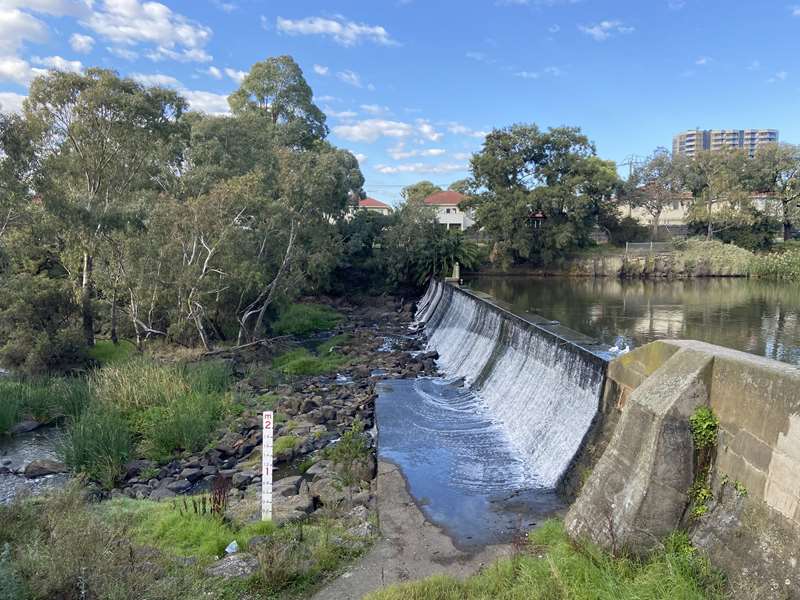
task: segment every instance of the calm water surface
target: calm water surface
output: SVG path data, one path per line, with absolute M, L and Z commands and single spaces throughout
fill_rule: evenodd
M 772 283 L 738 278 L 724 278 L 671 281 L 625 281 L 612 278 L 599 279 L 504 277 L 471 278 L 465 285 L 511 304 L 515 309 L 537 313 L 613 346 L 621 335 L 632 348 L 662 338 L 694 339 L 729 347 L 800 366 L 800 285 Z

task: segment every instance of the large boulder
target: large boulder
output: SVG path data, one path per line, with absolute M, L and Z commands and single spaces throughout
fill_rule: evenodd
M 67 466 L 63 463 L 55 460 L 47 459 L 37 459 L 32 461 L 25 467 L 24 472 L 25 477 L 30 479 L 55 474 L 67 472 Z
M 205 569 L 205 575 L 213 577 L 221 577 L 227 579 L 233 578 L 242 579 L 249 577 L 255 573 L 259 566 L 258 560 L 255 556 L 244 553 L 237 553 L 222 558 Z

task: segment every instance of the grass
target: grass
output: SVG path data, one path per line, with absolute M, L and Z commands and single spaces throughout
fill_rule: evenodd
M 752 274 L 760 278 L 781 281 L 800 281 L 800 249 L 793 245 L 783 251 L 757 256 L 753 259 L 752 270 Z M 786 242 L 783 244 L 791 244 L 791 242 Z
M 292 436 L 281 436 L 276 439 L 273 446 L 273 451 L 275 454 L 279 454 L 284 451 L 290 449 L 294 449 L 297 445 L 299 441 L 299 438 Z
M 683 600 L 715 600 L 724 598 L 724 580 L 701 554 L 690 545 L 686 534 L 676 533 L 669 537 L 662 548 L 648 559 L 642 561 L 631 558 L 615 558 L 591 546 L 573 544 L 567 536 L 560 521 L 550 520 L 531 533 L 526 552 L 512 558 L 501 560 L 484 569 L 480 574 L 462 581 L 443 576 L 432 577 L 418 582 L 394 586 L 368 596 L 369 600 L 467 600 L 471 599 L 530 600 L 592 599 L 597 600 L 650 600 L 679 598 Z
M 0 378 L 0 433 L 6 432 L 22 419 L 31 418 L 41 422 L 45 422 L 65 417 L 74 417 L 80 414 L 91 398 L 91 389 L 85 380 L 77 377 L 30 380 L 20 380 L 12 378 Z
M 273 368 L 283 374 L 292 376 L 311 375 L 320 375 L 333 373 L 343 365 L 347 359 L 343 356 L 333 351 L 320 355 L 313 354 L 305 348 L 299 348 L 282 354 L 273 361 Z
M 182 510 L 178 502 L 154 502 L 143 500 L 118 499 L 102 504 L 102 515 L 113 522 L 130 527 L 135 540 L 141 544 L 153 546 L 172 555 L 185 557 L 212 558 L 224 555 L 224 548 L 235 539 L 241 548 L 246 548 L 248 543 L 256 535 L 271 535 L 277 527 L 271 522 L 255 522 L 242 527 L 238 527 L 225 520 L 214 516 L 194 514 L 190 511 Z
M 272 325 L 272 331 L 278 335 L 286 335 L 307 336 L 314 333 L 332 330 L 343 319 L 343 315 L 327 306 L 315 304 L 291 304 L 280 312 L 277 319 Z
M 189 365 L 165 365 L 144 357 L 132 357 L 128 360 L 108 365 L 92 375 L 90 383 L 94 399 L 83 412 L 69 424 L 62 448 L 65 462 L 75 470 L 84 473 L 106 487 L 112 487 L 127 460 L 137 454 L 159 461 L 166 461 L 181 451 L 198 452 L 209 442 L 220 422 L 231 412 L 231 394 L 227 391 L 233 381 L 229 367 L 223 362 L 208 362 Z
M 135 354 L 136 350 L 135 344 L 127 340 L 121 340 L 116 344 L 109 340 L 97 340 L 94 345 L 89 351 L 89 357 L 102 366 L 123 362 Z

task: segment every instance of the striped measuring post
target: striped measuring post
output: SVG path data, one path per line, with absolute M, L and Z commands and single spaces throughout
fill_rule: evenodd
M 273 436 L 274 420 L 272 411 L 264 411 L 263 416 L 262 449 L 262 520 L 272 520 L 272 494 L 273 472 Z

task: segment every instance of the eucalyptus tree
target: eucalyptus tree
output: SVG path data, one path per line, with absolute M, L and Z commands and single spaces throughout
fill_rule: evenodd
M 442 188 L 427 180 L 423 180 L 413 184 L 406 186 L 401 189 L 400 195 L 405 203 L 420 203 L 429 196 L 435 193 L 443 191 Z
M 91 68 L 83 74 L 54 71 L 33 80 L 24 107 L 25 118 L 43 132 L 40 169 L 35 186 L 46 207 L 60 218 L 74 238 L 74 245 L 81 258 L 81 307 L 84 335 L 88 345 L 94 344 L 94 264 L 97 253 L 101 251 L 101 234 L 125 223 L 134 190 L 154 185 L 155 177 L 173 157 L 165 156 L 165 149 L 173 148 L 175 139 L 183 133 L 180 118 L 186 106 L 185 102 L 176 92 L 156 87 L 145 87 L 130 79 L 121 78 L 113 71 Z
M 641 164 L 636 166 L 631 174 L 635 188 L 630 196 L 633 205 L 646 211 L 651 216 L 651 239 L 656 239 L 660 218 L 664 210 L 680 201 L 688 167 L 688 159 L 681 155 L 671 153 L 664 148 L 659 148 Z
M 800 146 L 788 144 L 769 144 L 759 148 L 749 165 L 749 177 L 754 191 L 772 193 L 779 203 L 784 240 L 790 240 L 795 224 L 800 220 Z
M 614 163 L 597 158 L 594 146 L 578 128 L 562 127 L 542 131 L 535 125 L 519 124 L 493 131 L 486 137 L 482 150 L 473 156 L 471 162 L 473 195 L 470 203 L 476 207 L 477 223 L 494 239 L 493 258 L 504 262 L 536 259 L 547 262 L 561 256 L 571 249 L 589 243 L 589 236 L 599 217 L 613 209 L 612 199 L 620 184 Z
M 756 220 L 757 214 L 753 209 L 752 198 L 746 186 L 748 158 L 744 151 L 735 148 L 715 151 L 702 151 L 687 163 L 684 184 L 692 192 L 693 200 L 690 212 L 691 220 L 705 224 L 707 239 L 712 239 L 715 233 L 735 227 L 750 225 Z
M 269 116 L 286 145 L 306 146 L 326 137 L 328 133 L 325 114 L 314 104 L 312 90 L 306 81 L 300 68 L 291 56 L 270 57 L 254 64 L 242 81 L 238 90 L 229 96 L 228 101 L 232 112 L 237 115 L 247 112 L 258 112 Z

